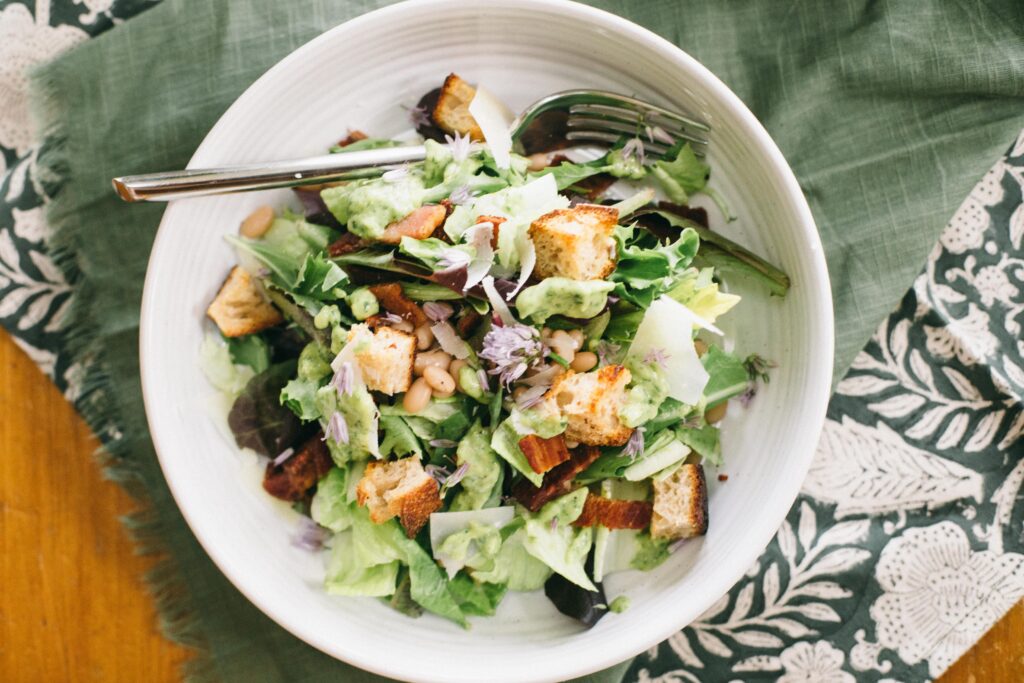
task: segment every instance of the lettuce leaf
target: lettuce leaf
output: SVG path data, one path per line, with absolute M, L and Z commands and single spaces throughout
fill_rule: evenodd
M 230 347 L 219 335 L 209 334 L 204 337 L 200 347 L 200 367 L 207 380 L 218 390 L 232 397 L 237 397 L 245 388 L 248 383 L 256 374 L 251 366 L 235 362 L 230 351 Z
M 340 467 L 353 460 L 364 460 L 379 453 L 376 413 L 377 407 L 370 393 L 363 384 L 358 384 L 350 394 L 340 394 L 331 386 L 324 386 L 317 391 L 316 402 L 322 416 L 329 416 L 336 412 L 340 412 L 344 418 L 348 428 L 349 443 L 339 443 L 329 437 L 326 442 L 336 464 Z
M 670 555 L 668 548 L 670 541 L 661 539 L 653 539 L 648 532 L 636 535 L 637 551 L 629 565 L 633 568 L 642 571 L 649 571 L 659 566 L 667 560 Z
M 491 498 L 496 487 L 500 488 L 503 477 L 503 467 L 496 454 L 490 445 L 489 431 L 478 420 L 471 427 L 459 443 L 456 452 L 456 466 L 467 465 L 467 470 L 460 483 L 460 488 L 449 507 L 450 511 L 476 510 L 484 507 Z
M 657 161 L 650 167 L 650 173 L 658 182 L 671 201 L 680 204 L 687 204 L 691 194 L 704 190 L 710 171 L 709 165 L 698 158 L 688 143 L 681 146 L 674 157 Z
M 394 594 L 400 566 L 400 562 L 395 559 L 385 562 L 368 564 L 357 561 L 355 533 L 346 531 L 334 536 L 325 574 L 325 590 L 333 595 L 382 597 Z
M 473 568 L 469 571 L 475 580 L 488 583 L 506 585 L 509 590 L 526 592 L 541 589 L 552 573 L 548 566 L 529 553 L 525 548 L 526 532 L 521 519 L 514 522 L 502 530 L 504 541 L 491 566 L 481 566 Z
M 310 512 L 312 519 L 322 526 L 327 528 L 336 533 L 341 532 L 351 527 L 352 521 L 349 491 L 348 473 L 346 469 L 335 467 L 330 470 L 319 482 L 311 503 Z
M 459 573 L 449 583 L 450 591 L 462 610 L 464 614 L 472 616 L 493 616 L 498 605 L 502 600 L 508 589 L 507 585 L 475 581 L 464 573 Z
M 357 236 L 370 240 L 379 239 L 388 225 L 403 218 L 424 204 L 425 188 L 423 178 L 415 173 L 410 173 L 403 178 L 392 180 L 382 178 L 357 180 L 321 191 L 321 197 L 331 214 Z
M 585 487 L 545 504 L 539 512 L 527 518 L 524 529 L 526 536 L 524 543 L 525 550 L 545 564 L 556 573 L 584 589 L 592 591 L 598 590 L 587 575 L 584 566 L 593 541 L 593 531 L 592 527 L 575 528 L 570 525 L 581 514 L 588 492 Z
M 626 397 L 619 411 L 620 421 L 628 427 L 639 427 L 656 416 L 662 403 L 668 396 L 668 383 L 660 373 L 656 363 L 646 362 L 632 357 L 626 365 L 631 374 L 631 381 L 626 393 Z
M 380 454 L 383 459 L 391 455 L 399 457 L 411 454 L 422 457 L 423 449 L 416 435 L 403 418 L 394 416 L 380 418 L 379 425 L 384 434 L 384 438 L 380 443 Z
M 742 299 L 737 295 L 721 292 L 718 284 L 711 279 L 714 269 L 707 268 L 702 270 L 692 269 L 685 274 L 667 294 L 674 299 L 685 305 L 694 313 L 711 323 L 715 322 L 718 317 L 732 309 Z
M 704 396 L 708 409 L 732 397 L 743 393 L 747 388 L 750 377 L 743 361 L 737 356 L 712 345 L 700 360 L 709 376 L 707 384 L 704 388 Z

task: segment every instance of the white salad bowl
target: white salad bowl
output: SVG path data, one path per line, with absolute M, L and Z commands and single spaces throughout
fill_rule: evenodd
M 508 595 L 494 618 L 473 618 L 470 631 L 431 615 L 412 620 L 374 599 L 331 597 L 323 590 L 323 557 L 292 545 L 299 515 L 263 492 L 256 456 L 238 450 L 225 426 L 225 411 L 199 368 L 204 311 L 236 257 L 224 240 L 255 205 L 293 203 L 287 190 L 178 201 L 167 208 L 152 254 L 143 299 L 141 334 L 142 375 L 148 420 L 162 468 L 183 514 L 207 552 L 238 589 L 277 623 L 316 648 L 364 669 L 399 679 L 477 682 L 563 680 L 608 667 L 659 642 L 692 621 L 728 591 L 765 548 L 793 502 L 809 467 L 825 414 L 832 368 L 833 326 L 829 283 L 819 235 L 796 179 L 772 140 L 739 99 L 701 64 L 669 42 L 619 17 L 578 4 L 548 0 L 422 0 L 387 7 L 336 27 L 295 51 L 253 84 L 220 119 L 191 159 L 191 168 L 319 154 L 353 127 L 383 137 L 409 129 L 408 108 L 452 71 L 488 87 L 516 111 L 543 94 L 571 88 L 604 88 L 694 112 L 711 123 L 711 183 L 739 219 L 728 224 L 712 207 L 712 226 L 787 270 L 794 284 L 785 299 L 771 299 L 755 289 L 732 285 L 745 299 L 723 322 L 737 352 L 762 354 L 779 365 L 747 410 L 734 405 L 722 426 L 725 483 L 709 468 L 710 524 L 707 536 L 686 543 L 655 571 L 617 573 L 605 581 L 609 597 L 625 593 L 632 603 L 625 613 L 608 615 L 589 631 L 557 612 L 542 593 Z

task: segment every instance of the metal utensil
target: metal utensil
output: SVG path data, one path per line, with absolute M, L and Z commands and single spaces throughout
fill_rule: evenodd
M 706 152 L 710 127 L 702 121 L 635 98 L 604 91 L 572 90 L 549 95 L 531 104 L 512 122 L 512 135 L 517 151 L 524 153 L 547 150 L 565 141 L 610 146 L 626 135 L 636 136 L 647 153 L 663 154 L 676 142 L 687 141 L 700 156 Z M 423 145 L 415 145 L 332 154 L 300 159 L 205 169 L 194 169 L 118 177 L 111 181 L 121 199 L 129 202 L 156 201 L 374 177 L 412 162 L 422 161 L 427 153 Z

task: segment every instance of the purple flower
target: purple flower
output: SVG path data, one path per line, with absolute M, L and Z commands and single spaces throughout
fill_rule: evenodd
M 554 531 L 558 528 L 559 520 L 557 516 L 556 516 L 551 519 L 549 526 L 550 530 Z
M 689 539 L 685 538 L 681 538 L 671 543 L 667 548 L 669 553 L 674 553 L 686 544 Z
M 644 146 L 642 140 L 638 137 L 634 137 L 625 143 L 621 151 L 623 159 L 628 160 L 636 158 L 640 164 L 644 164 L 646 160 Z
M 667 366 L 667 360 L 672 357 L 669 353 L 668 355 L 663 348 L 653 347 L 645 355 L 643 359 L 644 363 L 652 363 L 657 364 L 660 368 L 665 369 Z
M 325 541 L 330 538 L 331 534 L 330 530 L 321 526 L 311 519 L 307 517 L 300 518 L 299 528 L 296 534 L 292 536 L 291 543 L 295 546 L 313 552 L 321 550 L 324 546 Z
M 468 135 L 463 136 L 457 131 L 453 137 L 445 134 L 445 140 L 455 162 L 462 162 L 467 158 L 471 150 L 471 141 Z
M 499 327 L 494 325 L 484 338 L 480 357 L 491 362 L 493 366 L 489 374 L 497 375 L 502 383 L 509 386 L 526 372 L 528 368 L 542 362 L 546 351 L 537 329 L 520 323 L 515 323 Z
M 410 109 L 410 117 L 413 124 L 416 128 L 434 126 L 433 122 L 425 107 L 417 106 Z
M 468 185 L 463 185 L 454 189 L 449 196 L 449 200 L 452 204 L 459 205 L 464 205 L 473 200 L 474 195 Z
M 325 438 L 331 438 L 335 443 L 348 445 L 349 441 L 349 433 L 347 423 L 342 413 L 336 411 L 329 417 Z
M 448 488 L 455 486 L 464 478 L 470 466 L 468 462 L 465 462 L 456 469 L 445 481 L 445 487 Z
M 457 446 L 457 442 L 447 439 L 433 439 L 428 442 L 430 446 L 437 448 L 453 448 Z
M 651 142 L 660 142 L 669 146 L 676 144 L 674 138 L 661 127 L 656 125 L 652 126 L 648 124 L 645 128 L 646 135 Z
M 272 462 L 275 467 L 279 466 L 288 460 L 295 452 L 293 448 L 287 448 L 274 458 Z
M 444 483 L 451 474 L 450 470 L 447 469 L 438 465 L 429 464 L 424 467 L 424 471 L 430 476 L 436 480 L 439 484 L 443 485 Z
M 404 319 L 396 314 L 388 312 L 380 316 L 380 322 L 385 324 L 392 325 L 397 325 L 403 323 Z
M 449 304 L 441 302 L 435 302 L 431 301 L 423 304 L 422 308 L 426 316 L 434 322 L 439 322 L 449 319 L 454 313 L 454 309 Z
M 622 454 L 630 457 L 634 460 L 638 457 L 642 456 L 644 452 L 645 442 L 644 435 L 645 427 L 637 427 L 633 432 L 623 449 Z
M 611 364 L 615 357 L 621 349 L 621 345 L 602 340 L 597 344 L 596 351 L 601 365 L 606 365 Z
M 354 389 L 354 370 L 351 362 L 346 361 L 341 364 L 341 366 L 334 375 L 331 381 L 331 386 L 340 394 L 351 395 Z
M 490 391 L 489 380 L 485 371 L 482 368 L 477 370 L 477 377 L 482 389 L 485 391 Z

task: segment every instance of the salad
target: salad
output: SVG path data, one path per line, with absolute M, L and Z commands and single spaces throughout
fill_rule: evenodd
M 469 616 L 492 616 L 507 592 L 544 590 L 558 609 L 588 625 L 628 606 L 628 595 L 606 595 L 601 581 L 614 572 L 657 568 L 685 540 L 705 534 L 709 524 L 705 468 L 722 465 L 718 425 L 731 398 L 749 401 L 771 364 L 731 352 L 716 322 L 741 302 L 722 285 L 735 276 L 759 283 L 771 294 L 784 297 L 789 283 L 784 273 L 709 228 L 707 212 L 690 204 L 691 196 L 707 193 L 708 165 L 688 144 L 675 144 L 663 155 L 644 154 L 643 138 L 666 139 L 665 130 L 645 124 L 607 151 L 566 150 L 564 142 L 512 153 L 506 117 L 493 96 L 452 74 L 412 112 L 417 131 L 425 140 L 427 159 L 370 179 L 294 189 L 302 209 L 260 207 L 229 238 L 239 258 L 206 313 L 219 330 L 207 336 L 200 354 L 209 381 L 232 399 L 227 421 L 238 445 L 266 458 L 263 488 L 304 515 L 295 543 L 324 554 L 328 594 L 378 597 L 409 616 L 430 612 L 465 626 Z M 404 143 L 353 132 L 331 150 L 338 153 Z

